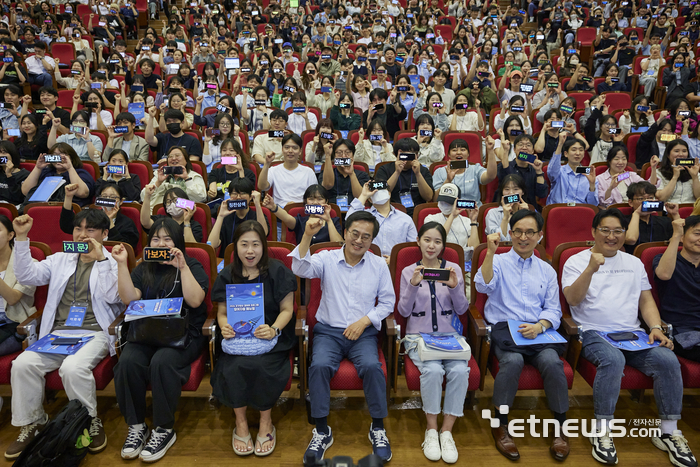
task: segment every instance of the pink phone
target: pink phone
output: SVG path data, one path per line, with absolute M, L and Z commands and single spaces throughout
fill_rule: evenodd
M 176 206 L 181 208 L 190 209 L 195 209 L 195 202 L 193 201 L 181 198 L 177 198 L 176 202 Z
M 222 157 L 221 160 L 221 164 L 224 165 L 235 165 L 238 163 L 237 159 L 239 159 L 235 156 L 230 156 L 232 157 Z
M 617 175 L 617 181 L 619 182 L 623 180 L 627 179 L 631 176 L 631 172 L 627 171 Z

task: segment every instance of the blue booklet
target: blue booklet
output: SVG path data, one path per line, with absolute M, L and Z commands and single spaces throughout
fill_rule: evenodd
M 223 258 L 217 266 L 217 273 L 221 273 L 221 272 L 225 266 L 224 265 L 224 261 Z
M 609 332 L 596 331 L 596 333 L 612 346 L 621 350 L 634 351 L 644 350 L 656 347 L 660 345 L 660 344 L 657 340 L 651 344 L 648 343 L 649 339 L 649 335 L 643 331 L 633 331 L 634 334 L 638 336 L 638 340 L 622 341 L 614 341 L 608 337 Z
M 410 80 L 411 84 L 414 88 L 417 93 L 419 92 L 420 76 L 418 75 L 408 75 Z
M 45 178 L 31 196 L 28 202 L 47 202 L 59 188 L 65 184 L 66 182 L 64 178 L 59 176 L 52 176 Z
M 567 343 L 566 339 L 554 329 L 548 328 L 545 333 L 538 334 L 534 339 L 530 339 L 523 337 L 521 333 L 518 332 L 520 324 L 533 324 L 524 321 L 514 320 L 508 320 L 508 325 L 511 336 L 516 345 L 554 344 L 559 343 Z
M 445 351 L 454 351 L 458 352 L 464 349 L 454 335 L 436 335 L 424 333 L 420 333 L 425 343 L 426 347 L 432 348 Z
M 253 337 L 254 331 L 265 322 L 264 315 L 264 296 L 262 283 L 252 283 L 248 284 L 226 284 L 227 315 L 228 323 L 232 326 L 235 333 L 235 337 Z
M 128 113 L 133 114 L 136 120 L 136 124 L 139 125 L 141 121 L 145 118 L 145 104 L 142 102 L 138 103 L 128 103 Z
M 170 316 L 180 314 L 183 303 L 183 297 L 169 298 L 149 300 L 142 300 L 132 301 L 127 308 L 125 312 L 125 322 L 128 322 L 143 318 L 161 316 Z
M 66 355 L 73 355 L 90 340 L 94 337 L 92 336 L 84 336 L 79 338 L 80 340 L 77 344 L 71 345 L 57 345 L 53 342 L 58 338 L 64 337 L 52 334 L 48 334 L 29 346 L 28 346 L 26 350 L 42 353 Z

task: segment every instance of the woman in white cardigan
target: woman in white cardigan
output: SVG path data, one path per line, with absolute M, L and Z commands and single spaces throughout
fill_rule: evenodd
M 364 140 L 365 130 L 361 128 L 358 130 L 359 140 L 355 151 L 354 160 L 357 162 L 363 162 L 367 164 L 372 172 L 378 163 L 397 160 L 393 152 L 393 147 L 388 141 L 389 136 L 386 129 L 382 123 L 375 119 L 368 125 L 369 139 Z

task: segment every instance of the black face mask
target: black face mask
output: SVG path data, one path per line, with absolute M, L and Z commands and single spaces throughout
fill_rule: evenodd
M 176 134 L 180 132 L 181 131 L 181 127 L 180 123 L 168 123 L 166 126 L 167 130 L 172 134 Z

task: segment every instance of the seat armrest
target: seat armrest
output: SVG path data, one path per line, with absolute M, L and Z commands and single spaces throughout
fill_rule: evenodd
M 579 325 L 574 321 L 572 317 L 568 316 L 564 316 L 561 320 L 561 327 L 565 333 L 569 336 L 581 336 L 581 329 Z
M 306 332 L 306 324 L 305 319 L 298 318 L 295 323 L 295 335 L 300 337 L 305 336 Z
M 215 331 L 217 323 L 216 318 L 208 318 L 203 325 L 202 330 L 203 335 L 210 337 L 215 335 Z
M 397 330 L 400 329 L 396 323 L 396 320 L 394 319 L 393 314 L 391 314 L 385 319 L 386 323 L 386 332 L 388 336 L 396 336 L 397 334 Z
M 470 318 L 474 324 L 476 331 L 476 335 L 482 337 L 490 335 L 490 326 L 488 326 L 478 310 L 472 305 L 470 308 Z
M 109 327 L 108 330 L 109 335 L 117 335 L 117 329 L 123 324 L 124 320 L 124 313 L 121 313 Z
M 20 334 L 28 336 L 32 328 L 33 325 L 35 330 L 41 318 L 43 310 L 36 312 L 28 317 L 28 318 L 18 325 L 16 332 Z

